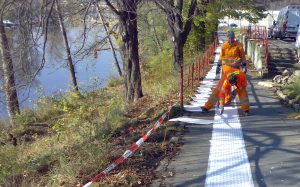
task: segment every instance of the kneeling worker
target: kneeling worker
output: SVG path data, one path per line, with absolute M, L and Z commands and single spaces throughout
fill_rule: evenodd
M 219 94 L 219 109 L 221 114 L 222 114 L 224 110 L 225 98 L 226 93 L 227 93 L 231 91 L 231 87 L 235 87 L 234 88 L 237 94 L 243 111 L 245 116 L 248 116 L 249 114 L 249 103 L 248 94 L 246 89 L 247 85 L 246 75 L 240 70 L 237 69 L 228 74 L 227 77 L 226 77 Z

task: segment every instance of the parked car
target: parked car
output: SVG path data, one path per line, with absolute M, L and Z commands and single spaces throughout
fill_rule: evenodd
M 220 21 L 218 26 L 219 28 L 222 27 L 228 27 L 228 23 L 225 21 Z
M 4 27 L 12 27 L 17 25 L 9 20 L 3 20 L 3 23 Z
M 238 28 L 238 25 L 234 23 L 232 23 L 228 26 L 236 28 L 237 26 Z

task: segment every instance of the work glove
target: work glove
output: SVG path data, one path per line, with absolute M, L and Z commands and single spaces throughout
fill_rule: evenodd
M 216 70 L 216 74 L 220 74 L 221 68 L 221 64 L 218 64 Z
M 224 105 L 219 105 L 219 111 L 220 115 L 222 115 L 224 111 Z
M 247 67 L 245 63 L 243 66 L 242 64 L 242 71 L 245 73 L 247 73 Z

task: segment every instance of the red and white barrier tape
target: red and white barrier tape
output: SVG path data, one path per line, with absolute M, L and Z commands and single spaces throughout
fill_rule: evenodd
M 124 162 L 124 160 L 131 156 L 147 139 L 152 133 L 162 125 L 169 114 L 169 112 L 166 112 L 160 117 L 152 128 L 143 136 L 136 142 L 129 147 L 124 153 L 124 154 L 115 161 L 104 170 L 96 176 L 89 182 L 82 187 L 89 187 L 94 183 L 100 180 L 107 174 L 117 166 L 122 163 Z

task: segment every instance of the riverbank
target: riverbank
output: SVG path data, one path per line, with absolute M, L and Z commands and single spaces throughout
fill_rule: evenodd
M 34 109 L 23 110 L 22 114 L 17 117 L 18 127 L 11 129 L 1 129 L 0 139 L 1 143 L 0 156 L 1 171 L 0 176 L 0 184 L 5 186 L 9 185 L 18 186 L 81 186 L 118 157 L 134 142 L 142 135 L 149 130 L 159 117 L 166 111 L 169 106 L 177 101 L 177 91 L 179 87 L 179 78 L 173 71 L 170 59 L 172 59 L 171 52 L 166 51 L 144 63 L 141 68 L 142 72 L 143 89 L 145 96 L 132 105 L 128 105 L 123 99 L 123 88 L 122 81 L 118 79 L 110 79 L 106 88 L 96 90 L 86 93 L 79 94 L 72 92 L 67 93 L 65 97 L 44 97 L 35 103 Z M 159 160 L 173 151 L 172 145 L 167 143 L 170 137 L 177 132 L 176 125 L 160 128 L 155 135 L 149 139 L 147 144 L 142 149 L 104 180 L 102 184 L 119 185 L 137 185 L 141 183 L 146 184 L 150 182 L 151 178 L 144 177 L 156 167 Z M 1 127 L 3 128 L 3 121 Z

